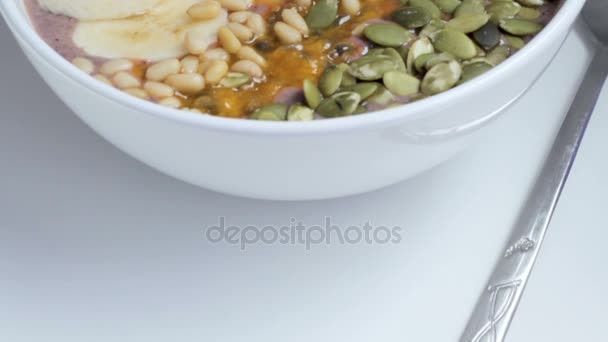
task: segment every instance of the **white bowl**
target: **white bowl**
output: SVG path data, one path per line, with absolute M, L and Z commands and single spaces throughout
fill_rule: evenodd
M 446 160 L 480 138 L 485 128 L 532 85 L 556 54 L 585 2 L 581 0 L 567 0 L 551 23 L 526 47 L 493 70 L 475 80 L 439 95 L 400 107 L 363 115 L 303 123 L 285 122 L 266 122 L 215 117 L 170 109 L 129 96 L 89 77 L 61 57 L 36 34 L 20 0 L 1 0 L 0 8 L 8 24 L 28 58 L 47 83 L 68 106 L 93 129 L 119 148 L 141 161 L 171 176 L 218 192 L 261 199 L 293 200 L 320 199 L 357 194 L 380 188 L 411 177 Z

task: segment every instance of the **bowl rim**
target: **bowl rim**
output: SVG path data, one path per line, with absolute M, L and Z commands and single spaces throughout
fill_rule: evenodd
M 138 112 L 175 122 L 219 132 L 271 136 L 323 135 L 329 133 L 345 133 L 370 130 L 394 125 L 398 123 L 419 118 L 436 108 L 444 106 L 454 99 L 474 94 L 495 82 L 508 78 L 511 69 L 524 67 L 529 57 L 534 54 L 551 41 L 547 38 L 557 33 L 561 25 L 569 25 L 582 9 L 586 0 L 565 0 L 560 9 L 545 28 L 522 49 L 489 72 L 471 81 L 442 93 L 402 106 L 359 115 L 297 123 L 249 120 L 241 118 L 229 118 L 210 115 L 202 115 L 183 110 L 173 109 L 131 96 L 117 89 L 96 80 L 78 69 L 60 55 L 41 38 L 20 9 L 18 3 L 24 4 L 22 0 L 1 0 L 0 10 L 16 35 L 45 60 L 51 67 L 82 86 L 114 103 L 127 107 Z

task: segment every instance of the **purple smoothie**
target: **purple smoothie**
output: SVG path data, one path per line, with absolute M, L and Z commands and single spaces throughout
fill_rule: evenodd
M 42 38 L 55 50 L 67 60 L 71 60 L 76 57 L 86 55 L 85 52 L 74 44 L 71 38 L 78 20 L 68 17 L 59 15 L 55 15 L 43 10 L 39 5 L 37 0 L 24 0 L 27 9 L 35 29 Z

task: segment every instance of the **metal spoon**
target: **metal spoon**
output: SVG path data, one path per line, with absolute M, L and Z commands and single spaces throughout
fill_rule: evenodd
M 560 129 L 554 144 L 532 191 L 510 237 L 503 256 L 499 259 L 486 287 L 480 297 L 469 321 L 461 337 L 459 342 L 503 342 L 518 306 L 554 211 L 576 156 L 578 149 L 608 73 L 608 25 L 604 22 L 608 15 L 608 4 L 603 0 L 589 0 L 582 15 L 597 39 L 598 45 L 597 52 L 588 69 L 582 84 Z

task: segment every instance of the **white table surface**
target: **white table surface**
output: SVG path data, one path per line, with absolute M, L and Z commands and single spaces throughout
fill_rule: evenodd
M 0 233 L 0 341 L 22 342 L 205 341 L 456 341 L 546 153 L 592 53 L 592 47 L 580 38 L 586 34 L 580 26 L 571 36 L 552 65 L 531 91 L 505 115 L 486 141 L 449 162 L 417 178 L 366 195 L 330 201 L 282 203 L 247 200 L 220 195 L 173 180 L 129 158 L 89 130 L 47 88 L 24 59 L 5 26 L 0 26 Z M 598 108 L 551 227 L 550 232 L 509 337 L 509 341 L 606 341 L 604 328 L 608 271 L 603 262 L 608 258 L 604 192 L 608 189 L 605 133 L 608 128 L 608 93 Z M 204 228 L 216 223 L 224 215 L 230 224 L 243 225 L 288 224 L 293 216 L 309 225 L 323 223 L 326 215 L 343 228 L 353 224 L 400 225 L 404 230 L 404 239 L 397 245 L 315 246 L 310 251 L 291 245 L 254 245 L 244 252 L 227 244 L 211 245 L 204 240 Z

